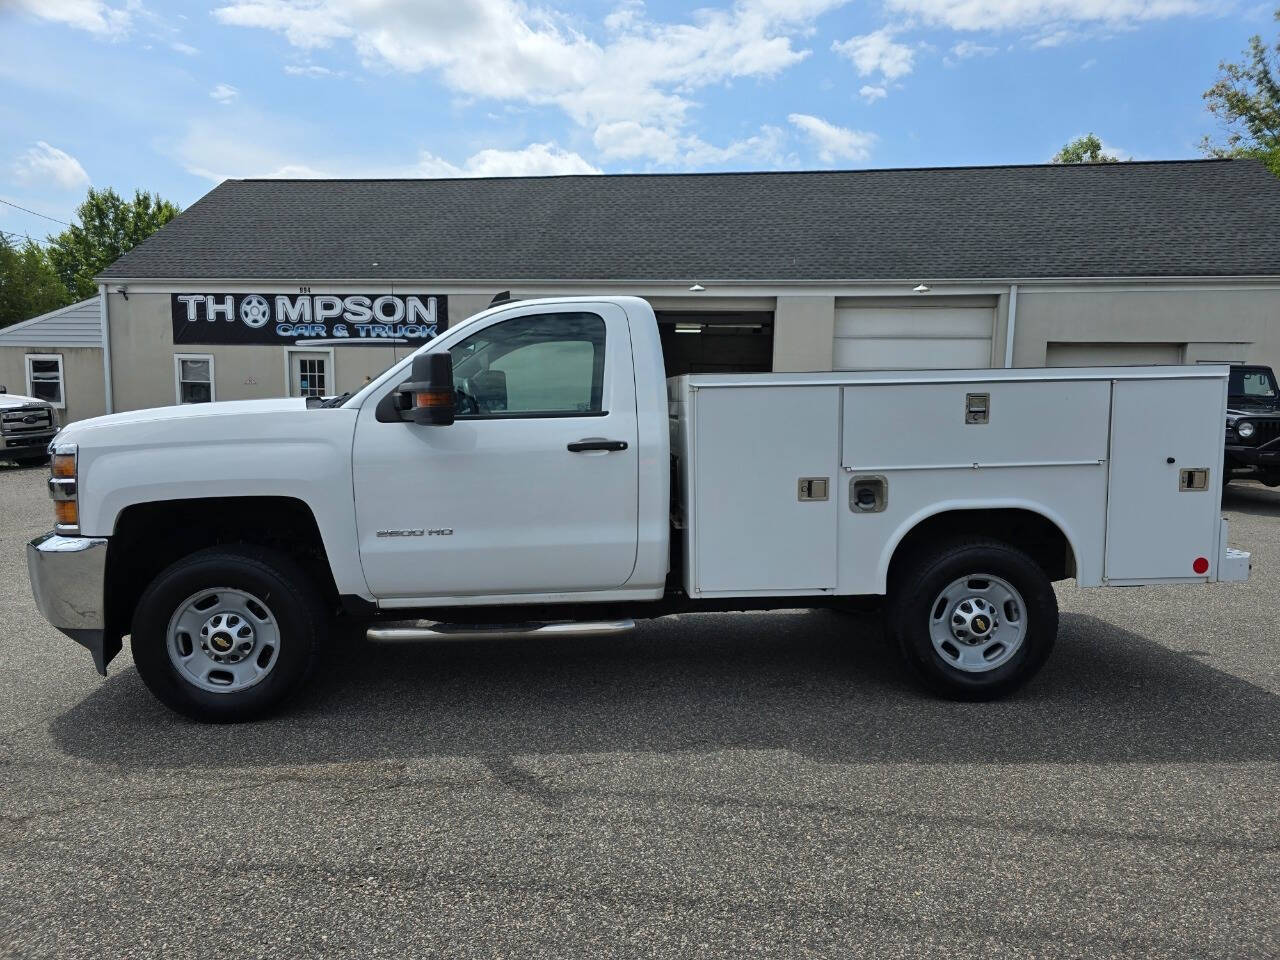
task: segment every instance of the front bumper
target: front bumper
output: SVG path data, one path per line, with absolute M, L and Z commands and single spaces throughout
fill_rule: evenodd
M 1272 441 L 1260 446 L 1253 446 L 1237 443 L 1226 443 L 1224 452 L 1227 468 L 1230 473 L 1246 473 L 1280 471 L 1280 442 Z
M 105 676 L 107 664 L 120 649 L 119 637 L 108 643 L 106 639 L 105 583 L 108 542 L 107 538 L 71 536 L 48 533 L 30 542 L 27 547 L 28 568 L 34 597 L 41 614 L 56 628 L 90 650 L 99 673 Z
M 57 433 L 56 429 L 52 429 L 45 433 L 7 434 L 0 434 L 0 453 L 27 454 L 43 454 Z

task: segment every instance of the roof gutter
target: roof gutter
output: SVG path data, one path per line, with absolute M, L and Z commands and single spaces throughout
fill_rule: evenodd
M 597 285 L 645 287 L 690 285 L 695 278 L 660 279 L 608 278 L 517 279 L 507 278 L 357 277 L 318 277 L 300 273 L 294 276 L 274 277 L 95 277 L 101 287 L 107 283 L 125 285 L 132 283 L 191 286 L 207 283 L 227 283 L 292 285 L 302 281 L 311 285 L 343 285 L 368 284 L 381 286 L 406 285 L 461 286 L 491 288 L 495 286 L 586 286 Z M 999 285 L 1070 284 L 1081 283 L 1102 284 L 1165 283 L 1187 284 L 1208 283 L 1280 283 L 1279 273 L 1255 275 L 1184 275 L 1028 277 L 927 277 L 929 284 Z M 921 282 L 922 277 L 863 279 L 843 278 L 819 279 L 724 279 L 699 275 L 695 280 L 704 286 L 760 286 L 779 287 L 916 285 Z

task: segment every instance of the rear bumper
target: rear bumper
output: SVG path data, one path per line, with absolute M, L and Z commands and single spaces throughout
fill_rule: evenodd
M 1251 553 L 1229 546 L 1229 527 L 1227 519 L 1224 517 L 1220 519 L 1219 534 L 1219 553 L 1216 580 L 1223 582 L 1242 582 L 1249 578 L 1251 570 Z
M 100 673 L 105 676 L 107 664 L 119 649 L 118 638 L 109 651 L 105 638 L 105 582 L 108 539 L 97 537 L 64 536 L 50 532 L 30 542 L 27 547 L 28 566 L 33 593 L 38 609 L 50 624 L 89 650 Z

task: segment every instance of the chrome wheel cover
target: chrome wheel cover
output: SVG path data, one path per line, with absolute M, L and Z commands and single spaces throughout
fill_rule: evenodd
M 274 615 L 264 602 L 246 591 L 227 587 L 210 587 L 195 593 L 179 604 L 168 625 L 166 643 L 169 659 L 183 680 L 202 690 L 213 693 L 238 693 L 259 683 L 270 673 L 279 659 L 280 629 Z
M 1009 661 L 1022 646 L 1028 628 L 1026 603 L 1018 590 L 1005 580 L 989 574 L 979 573 L 955 579 L 936 596 L 929 612 L 929 632 L 935 652 L 949 666 L 968 673 L 982 673 L 997 669 Z

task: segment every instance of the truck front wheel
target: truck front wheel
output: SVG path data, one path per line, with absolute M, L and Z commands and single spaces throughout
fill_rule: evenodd
M 1024 551 L 994 540 L 967 540 L 938 546 L 915 555 L 891 584 L 887 622 L 908 665 L 934 692 L 958 700 L 990 700 L 1009 694 L 1033 677 L 1050 655 L 1058 628 L 1058 608 L 1052 584 L 1040 566 Z
M 157 698 L 180 714 L 205 722 L 235 722 L 253 719 L 271 710 L 297 689 L 310 671 L 324 631 L 323 602 L 303 571 L 289 556 L 263 548 L 213 547 L 193 554 L 169 566 L 146 588 L 135 611 L 131 639 L 132 656 L 143 681 Z

